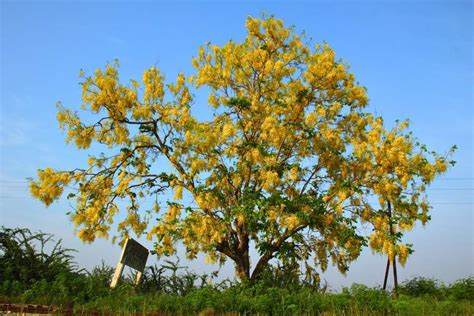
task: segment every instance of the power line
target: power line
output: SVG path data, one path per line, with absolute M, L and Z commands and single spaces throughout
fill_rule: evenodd
M 474 180 L 474 177 L 448 177 L 444 178 L 436 178 L 435 181 L 438 180 Z M 27 183 L 30 181 L 24 180 L 0 180 L 0 182 L 5 183 L 3 182 L 18 183 Z
M 435 180 L 474 180 L 474 177 L 447 177 L 445 178 L 438 178 Z
M 437 203 L 430 203 L 428 204 L 435 205 L 470 205 L 474 204 L 473 202 L 464 203 L 462 202 L 439 202 Z
M 425 190 L 438 191 L 445 191 L 443 190 L 450 191 L 473 191 L 474 189 L 474 188 L 429 188 Z M 14 188 L 25 189 L 29 189 L 29 186 L 23 186 L 5 185 L 1 185 L 0 183 L 0 188 Z
M 1 183 L 28 183 L 28 181 L 12 180 L 0 180 Z
M 0 185 L 0 188 L 16 188 L 27 189 L 30 187 L 22 186 L 6 186 Z
M 428 204 L 433 205 L 470 205 L 474 204 L 474 202 L 431 202 Z M 10 199 L 8 198 L 17 199 L 29 199 L 33 197 L 25 196 L 0 196 L 0 199 Z
M 28 197 L 24 197 L 10 196 L 0 196 L 0 198 L 6 198 L 4 199 L 12 198 L 16 198 L 25 199 Z
M 474 190 L 474 188 L 434 188 L 432 189 L 426 189 L 429 190 L 442 191 L 444 190 L 449 191 L 464 190 L 468 191 L 470 190 Z

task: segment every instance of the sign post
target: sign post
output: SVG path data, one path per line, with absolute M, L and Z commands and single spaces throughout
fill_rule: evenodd
M 141 278 L 146 265 L 146 263 L 149 252 L 146 248 L 133 239 L 129 238 L 125 242 L 117 265 L 110 286 L 111 288 L 115 288 L 120 278 L 123 271 L 124 266 L 126 265 L 138 271 L 137 272 L 135 284 L 138 284 Z

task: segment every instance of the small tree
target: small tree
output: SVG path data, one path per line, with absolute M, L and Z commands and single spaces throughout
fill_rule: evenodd
M 0 281 L 18 281 L 22 287 L 26 287 L 37 281 L 44 280 L 52 283 L 59 274 L 72 274 L 78 272 L 71 253 L 75 250 L 62 247 L 61 240 L 54 242 L 53 235 L 41 232 L 33 233 L 28 229 L 22 228 L 7 228 L 2 226 L 0 230 Z
M 189 76 L 180 73 L 174 83 L 166 84 L 160 71 L 155 66 L 144 72 L 142 85 L 132 79 L 130 86 L 119 82 L 117 62 L 89 76 L 83 76 L 83 108 L 98 118 L 87 125 L 76 111 L 59 106 L 58 119 L 61 128 L 67 131 L 67 142 L 74 142 L 78 149 L 88 149 L 93 142 L 105 145 L 108 154 L 90 157 L 86 168 L 63 172 L 49 168 L 39 171 L 37 180 L 31 182 L 31 193 L 47 205 L 60 197 L 66 184 L 76 186 L 76 208 L 71 220 L 80 227 L 79 238 L 91 242 L 96 236 L 107 237 L 115 215 L 119 212 L 118 201 L 127 200 L 127 217 L 117 225 L 122 237 L 132 231 L 156 239 L 155 250 L 160 255 L 173 254 L 177 240 L 184 244 L 189 258 L 194 258 L 198 252 L 205 252 L 211 261 L 232 259 L 240 279 L 258 278 L 273 258 L 282 262 L 305 261 L 314 258 L 314 263 L 324 270 L 330 257 L 342 272 L 348 269 L 348 264 L 358 256 L 367 238 L 356 229 L 360 220 L 374 223 L 375 229 L 370 238 L 371 248 L 390 254 L 399 253 L 399 259 L 404 261 L 409 251 L 402 247 L 394 248 L 391 235 L 387 234 L 383 207 L 392 199 L 400 223 L 411 226 L 416 220 L 428 221 L 428 205 L 422 198 L 424 189 L 436 175 L 446 170 L 446 158 L 427 151 L 410 136 L 406 121 L 389 130 L 384 129 L 382 119 L 364 110 L 368 102 L 365 89 L 356 83 L 346 64 L 336 59 L 334 51 L 326 44 L 310 49 L 294 31 L 275 18 L 261 20 L 248 17 L 246 25 L 248 34 L 242 43 L 230 41 L 223 46 L 209 45 L 200 48 L 192 63 L 197 72 Z M 191 109 L 197 106 L 192 92 L 202 87 L 210 89 L 208 101 L 214 115 L 212 120 L 202 121 L 192 115 Z M 157 195 L 174 189 L 174 199 L 167 201 L 167 210 L 161 211 L 158 203 L 146 213 L 140 206 L 141 200 L 160 199 Z M 252 272 L 249 252 L 252 241 L 260 255 Z M 192 203 L 182 202 L 183 190 L 192 199 Z M 150 222 L 153 212 L 159 213 L 157 222 Z M 372 203 L 372 196 L 380 197 L 380 203 Z M 311 273 L 313 264 L 306 264 Z

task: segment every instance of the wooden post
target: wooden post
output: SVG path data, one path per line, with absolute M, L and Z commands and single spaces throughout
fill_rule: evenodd
M 120 263 L 120 260 L 116 267 L 112 280 L 111 284 L 110 285 L 111 288 L 115 288 L 122 274 L 124 268 L 124 264 Z
M 127 239 L 124 244 L 122 248 L 122 251 L 120 256 L 110 285 L 111 288 L 115 288 L 122 274 L 124 268 L 124 264 L 122 263 L 122 259 L 124 255 L 125 250 L 127 245 L 128 239 Z
M 142 276 L 142 272 L 141 271 L 137 271 L 136 277 L 135 280 L 135 285 L 138 285 L 140 281 Z

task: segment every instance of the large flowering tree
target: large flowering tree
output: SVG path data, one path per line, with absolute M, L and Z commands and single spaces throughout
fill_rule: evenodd
M 71 217 L 82 240 L 90 242 L 97 237 L 107 237 L 118 212 L 128 213 L 117 225 L 121 238 L 133 232 L 155 240 L 155 250 L 160 255 L 173 254 L 177 242 L 183 242 L 190 259 L 200 252 L 206 253 L 211 261 L 233 260 L 240 279 L 256 279 L 274 259 L 304 261 L 308 268 L 316 265 L 325 270 L 330 259 L 342 272 L 359 255 L 362 247 L 368 243 L 373 250 L 385 253 L 403 263 L 412 249 L 399 241 L 403 231 L 411 228 L 416 221 L 427 222 L 429 206 L 423 192 L 436 174 L 446 171 L 447 158 L 428 151 L 415 140 L 407 130 L 407 121 L 387 130 L 381 119 L 364 110 L 368 102 L 365 89 L 357 84 L 347 65 L 336 59 L 334 51 L 326 44 L 311 48 L 291 29 L 275 18 L 260 20 L 249 17 L 246 24 L 248 34 L 242 43 L 230 41 L 222 47 L 210 44 L 200 48 L 192 63 L 197 72 L 192 75 L 179 74 L 175 82 L 166 84 L 160 71 L 154 67 L 144 71 L 142 83 L 133 80 L 128 85 L 119 81 L 117 64 L 109 65 L 89 76 L 83 75 L 82 109 L 93 114 L 94 122 L 86 124 L 77 112 L 60 106 L 57 117 L 61 128 L 67 131 L 67 142 L 73 142 L 80 149 L 87 150 L 93 142 L 105 145 L 108 154 L 90 156 L 87 167 L 64 171 L 47 168 L 38 172 L 38 178 L 31 182 L 31 193 L 48 205 L 61 196 L 66 185 L 75 188 L 76 207 Z M 214 114 L 212 120 L 202 121 L 192 115 L 191 109 L 202 104 L 203 100 L 194 100 L 193 92 L 202 87 L 210 91 L 207 102 Z M 168 190 L 174 190 L 174 198 L 167 201 L 167 209 L 160 210 L 158 201 L 166 200 Z M 359 229 L 361 223 L 373 224 L 373 231 L 368 237 Z M 250 261 L 249 248 L 254 245 L 260 257 L 253 265 Z M 155 200 L 155 206 L 144 210 L 144 206 Z M 118 206 L 128 204 L 126 211 Z M 386 211 L 390 202 L 391 212 Z

